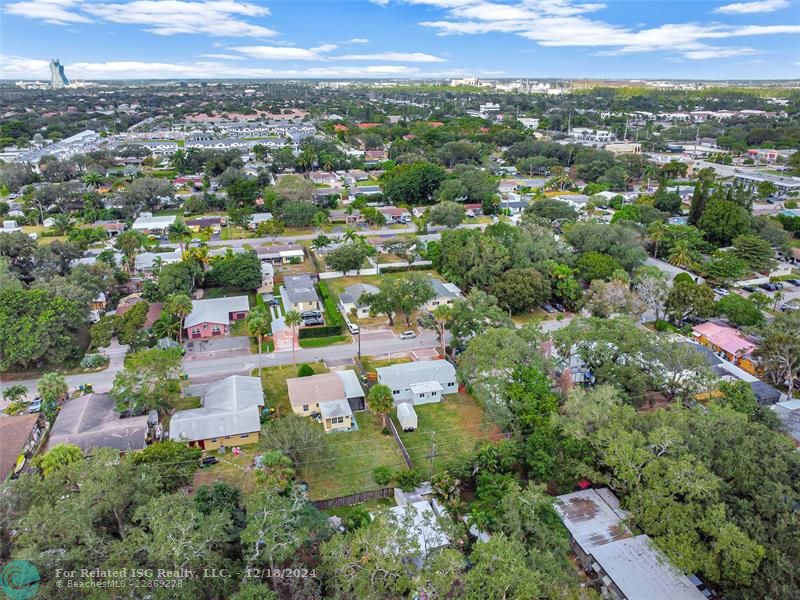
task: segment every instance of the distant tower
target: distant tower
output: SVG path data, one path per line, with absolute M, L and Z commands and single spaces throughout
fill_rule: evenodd
M 51 73 L 51 82 L 50 84 L 52 89 L 56 89 L 63 88 L 69 85 L 69 81 L 64 72 L 64 66 L 60 63 L 59 59 L 52 59 L 49 66 Z

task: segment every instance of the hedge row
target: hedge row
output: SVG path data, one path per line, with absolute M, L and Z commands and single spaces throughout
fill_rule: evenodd
M 307 339 L 340 335 L 343 331 L 343 325 L 326 325 L 328 326 L 308 327 L 299 328 L 298 337 L 300 339 Z
M 326 282 L 320 281 L 318 284 L 319 293 L 323 303 L 326 314 L 328 326 L 335 326 L 344 327 L 344 320 L 340 313 L 335 297 L 331 293 Z

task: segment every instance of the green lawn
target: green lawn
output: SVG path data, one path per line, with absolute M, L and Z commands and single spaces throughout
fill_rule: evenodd
M 436 432 L 434 439 L 436 445 L 437 455 L 434 461 L 434 473 L 441 470 L 454 459 L 473 450 L 478 442 L 489 440 L 496 441 L 500 439 L 499 430 L 495 425 L 484 423 L 484 411 L 469 394 L 446 395 L 441 403 L 421 405 L 414 407 L 418 417 L 418 426 L 415 432 L 399 432 L 415 467 L 420 468 L 427 478 L 429 471 L 432 432 Z M 394 411 L 391 416 L 400 431 L 400 427 Z
M 261 369 L 261 376 L 263 388 L 266 394 L 267 404 L 269 408 L 276 408 L 277 412 L 279 416 L 284 416 L 292 413 L 288 397 L 288 391 L 286 383 L 287 379 L 296 377 L 300 364 L 296 367 L 290 365 L 266 368 Z M 308 363 L 314 369 L 315 373 L 326 373 L 330 370 L 321 362 Z M 253 371 L 253 375 L 257 375 L 257 369 Z
M 375 360 L 374 357 L 366 356 L 362 356 L 362 364 L 367 372 L 375 371 L 378 367 L 384 367 L 396 364 L 412 362 L 411 358 L 405 356 L 389 359 L 379 360 Z
M 349 343 L 352 337 L 344 335 L 338 335 L 334 336 L 330 336 L 317 338 L 300 339 L 299 342 L 301 348 L 315 348 L 333 345 L 336 344 Z
M 255 472 L 244 470 L 251 464 L 254 457 L 257 453 L 257 445 L 240 446 L 241 453 L 238 457 L 229 452 L 220 454 L 215 451 L 208 453 L 217 458 L 219 462 L 213 465 L 199 469 L 195 474 L 193 480 L 193 493 L 202 485 L 210 486 L 217 481 L 225 482 L 239 489 L 246 495 L 254 492 L 256 487 Z
M 356 414 L 359 431 L 332 433 L 327 435 L 328 446 L 324 456 L 320 457 L 317 462 L 301 466 L 299 478 L 308 482 L 310 499 L 325 499 L 380 488 L 373 478 L 372 473 L 375 467 L 386 466 L 394 470 L 406 469 L 406 465 L 391 435 L 382 435 L 380 421 L 372 413 L 360 412 Z
M 383 508 L 390 508 L 395 506 L 394 500 L 391 498 L 382 498 L 384 499 L 373 500 L 350 506 L 337 507 L 321 511 L 330 516 L 337 516 L 341 518 L 345 518 L 360 510 L 364 510 L 370 513 L 374 513 Z

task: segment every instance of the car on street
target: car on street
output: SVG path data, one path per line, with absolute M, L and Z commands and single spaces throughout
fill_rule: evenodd
M 757 291 L 755 287 L 753 286 L 743 286 L 742 289 L 747 292 L 750 293 Z
M 767 291 L 775 291 L 780 290 L 782 286 L 776 283 L 765 283 L 759 285 L 760 288 Z
M 404 332 L 403 332 L 399 335 L 399 339 L 404 340 L 413 339 L 417 337 L 417 334 L 413 331 L 409 330 Z
M 728 295 L 729 295 L 729 291 L 723 288 L 713 288 L 713 291 L 718 295 L 724 297 Z
M 794 286 L 800 286 L 800 279 L 788 279 L 784 281 L 786 282 L 784 283 L 788 283 Z
M 358 325 L 349 322 L 348 327 L 350 333 L 355 335 L 360 333 L 360 329 Z

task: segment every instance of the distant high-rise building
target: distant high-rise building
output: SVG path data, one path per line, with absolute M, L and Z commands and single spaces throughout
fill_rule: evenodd
M 51 79 L 50 86 L 54 89 L 62 88 L 69 85 L 69 81 L 66 76 L 64 70 L 64 66 L 60 63 L 59 59 L 52 59 L 50 63 Z

